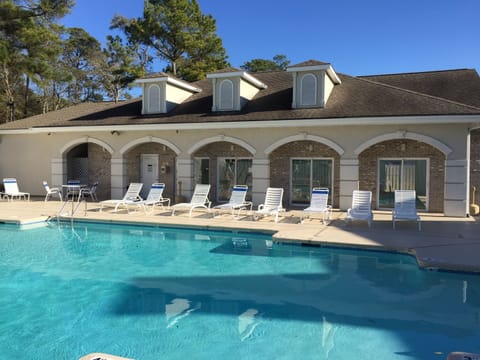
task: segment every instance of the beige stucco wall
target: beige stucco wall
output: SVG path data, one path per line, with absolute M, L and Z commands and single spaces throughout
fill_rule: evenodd
M 253 199 L 256 204 L 263 199 L 265 189 L 269 184 L 269 179 L 265 175 L 269 173 L 269 154 L 265 151 L 273 151 L 272 144 L 282 145 L 282 141 L 288 141 L 292 137 L 298 140 L 310 138 L 323 139 L 336 146 L 341 150 L 340 163 L 345 165 L 340 167 L 340 181 L 350 179 L 340 185 L 340 207 L 345 208 L 349 202 L 350 186 L 355 186 L 355 176 L 358 176 L 358 155 L 356 151 L 373 139 L 412 137 L 418 137 L 442 145 L 443 150 L 448 149 L 446 156 L 446 200 L 450 197 L 455 201 L 455 210 L 459 215 L 467 205 L 458 198 L 466 200 L 467 166 L 467 150 L 468 128 L 466 124 L 426 125 L 387 125 L 309 126 L 294 127 L 296 121 L 290 121 L 282 127 L 234 128 L 214 129 L 203 128 L 190 130 L 138 131 L 127 131 L 118 126 L 119 135 L 113 135 L 108 131 L 80 131 L 69 133 L 9 134 L 1 133 L 0 152 L 0 177 L 16 177 L 22 190 L 37 195 L 44 195 L 41 181 L 46 179 L 54 186 L 65 180 L 51 175 L 62 167 L 61 160 L 64 155 L 61 150 L 67 151 L 80 142 L 93 142 L 111 152 L 112 187 L 117 187 L 120 193 L 126 179 L 125 162 L 121 151 L 139 139 L 146 142 L 152 137 L 177 148 L 177 180 L 181 178 L 188 180 L 191 175 L 191 162 L 192 150 L 198 149 L 197 144 L 226 138 L 237 144 L 253 149 L 254 190 Z M 184 186 L 187 193 L 195 185 L 185 181 Z M 56 170 L 52 170 L 52 164 L 56 162 Z M 51 181 L 56 178 L 56 183 Z

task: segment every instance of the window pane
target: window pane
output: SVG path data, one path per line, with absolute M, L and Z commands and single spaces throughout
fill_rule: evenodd
M 292 177 L 291 202 L 298 204 L 309 204 L 310 193 L 311 171 L 311 160 L 294 159 L 292 162 Z
M 248 191 L 246 197 L 247 200 L 251 200 L 252 182 L 252 159 L 238 159 L 236 163 L 236 185 L 248 185 Z
M 224 159 L 218 158 L 218 186 L 217 199 L 220 201 L 228 201 L 230 196 L 231 189 L 235 183 L 235 159 Z
M 209 178 L 209 159 L 201 158 L 195 158 L 194 161 L 194 176 L 195 184 L 208 184 L 210 183 Z
M 329 189 L 329 202 L 331 204 L 333 191 L 332 186 L 332 160 L 323 159 L 321 160 L 313 160 L 312 167 L 312 182 L 311 187 L 323 187 Z
M 394 208 L 394 194 L 395 190 L 415 190 L 417 196 L 416 209 L 427 209 L 427 160 L 404 159 L 406 160 L 397 159 L 393 160 L 379 160 L 379 198 L 377 208 Z
M 220 88 L 220 109 L 223 110 L 233 110 L 233 86 L 232 82 L 228 80 L 225 80 L 221 83 Z
M 427 193 L 426 187 L 427 181 L 426 182 L 427 174 L 427 160 L 404 160 L 403 165 L 403 189 L 408 190 L 415 190 L 417 199 L 416 200 L 416 205 L 417 209 L 426 209 Z
M 311 74 L 307 74 L 302 78 L 301 83 L 301 104 L 304 105 L 315 105 L 316 103 L 316 78 Z

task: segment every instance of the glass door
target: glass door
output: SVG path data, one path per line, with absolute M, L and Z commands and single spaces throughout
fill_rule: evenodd
M 231 191 L 234 185 L 248 185 L 248 191 L 246 197 L 247 200 L 251 200 L 252 174 L 252 159 L 221 158 L 218 158 L 218 182 L 217 201 L 228 201 L 230 197 Z
M 392 209 L 394 206 L 394 194 L 395 190 L 416 190 L 417 201 L 416 202 L 417 209 L 424 210 L 428 209 L 428 159 L 379 159 L 378 203 L 377 206 L 380 209 Z
M 290 204 L 307 205 L 310 203 L 310 195 L 313 187 L 324 187 L 329 189 L 329 202 L 331 203 L 333 188 L 332 190 L 333 175 L 332 171 L 333 165 L 333 160 L 329 159 L 292 159 L 291 166 L 291 187 Z

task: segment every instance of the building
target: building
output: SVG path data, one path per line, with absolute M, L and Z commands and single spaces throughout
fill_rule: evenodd
M 120 198 L 131 181 L 142 181 L 147 189 L 152 182 L 158 181 L 166 183 L 165 195 L 189 197 L 196 182 L 212 184 L 211 199 L 215 204 L 226 200 L 234 183 L 249 185 L 251 198 L 255 204 L 262 203 L 267 186 L 285 188 L 284 204 L 287 208 L 304 207 L 309 201 L 310 189 L 315 186 L 329 187 L 333 206 L 342 209 L 350 207 L 352 191 L 356 188 L 373 191 L 373 208 L 386 209 L 393 207 L 393 190 L 416 188 L 419 210 L 444 213 L 449 216 L 464 216 L 469 212 L 471 186 L 480 186 L 480 78 L 475 70 L 467 69 L 354 77 L 336 72 L 332 64 L 311 60 L 290 67 L 285 71 L 250 73 L 233 68 L 206 75 L 205 79 L 190 84 L 163 73 L 152 74 L 136 81 L 144 93 L 141 98 L 118 103 L 88 103 L 0 125 L 0 176 L 17 178 L 23 191 L 43 195 L 42 180 L 46 179 L 53 185 L 60 185 L 74 177 L 87 184 L 99 180 L 99 197 L 104 198 Z

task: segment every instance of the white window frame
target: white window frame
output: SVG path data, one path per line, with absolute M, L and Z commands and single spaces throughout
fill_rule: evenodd
M 300 105 L 303 106 L 316 106 L 318 102 L 318 80 L 316 76 L 312 73 L 307 73 L 302 76 L 300 80 Z M 307 78 L 311 78 L 309 77 L 313 78 L 314 82 L 314 86 L 313 103 L 305 103 L 304 98 L 304 80 Z
M 234 85 L 232 81 L 228 79 L 224 79 L 226 80 L 221 81 L 219 85 L 219 101 L 218 108 L 223 111 L 234 110 Z M 227 107 L 223 107 L 223 101 L 222 101 L 226 96 L 223 89 L 224 84 L 228 84 L 226 83 L 230 84 L 231 88 L 231 98 L 225 100 L 229 100 L 231 102 L 231 106 Z
M 148 101 L 147 112 L 150 113 L 159 113 L 162 111 L 161 96 L 161 90 L 160 86 L 156 84 L 152 84 L 148 89 Z M 158 110 L 152 108 L 152 95 L 151 93 L 153 88 L 157 88 L 158 90 Z

